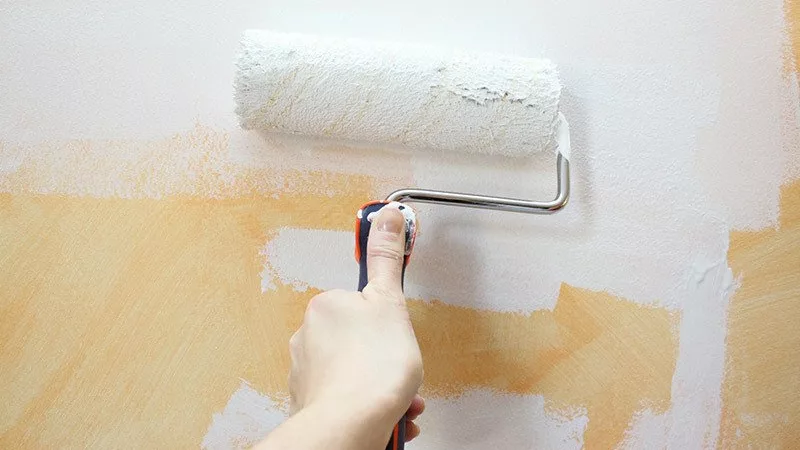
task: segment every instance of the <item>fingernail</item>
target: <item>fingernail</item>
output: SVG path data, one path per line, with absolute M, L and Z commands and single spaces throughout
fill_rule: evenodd
M 405 219 L 401 212 L 394 208 L 383 207 L 378 215 L 377 224 L 378 231 L 388 232 L 398 234 L 403 231 Z

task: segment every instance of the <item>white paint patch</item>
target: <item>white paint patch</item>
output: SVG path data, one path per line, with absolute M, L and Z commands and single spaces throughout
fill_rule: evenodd
M 473 54 L 432 47 L 248 30 L 243 36 L 235 81 L 237 111 L 243 127 L 295 134 L 321 136 L 365 142 L 388 143 L 417 148 L 522 156 L 552 148 L 561 88 L 554 64 L 547 60 L 490 54 Z
M 475 390 L 453 399 L 426 399 L 426 412 L 418 419 L 422 434 L 411 444 L 415 450 L 438 450 L 448 448 L 483 450 L 493 448 L 524 449 L 579 449 L 583 447 L 583 434 L 588 422 L 585 412 L 578 410 L 559 413 L 547 409 L 545 399 L 539 395 L 522 396 L 498 393 L 486 390 Z
M 786 88 L 788 95 L 783 96 L 783 119 L 781 122 L 783 126 L 783 131 L 782 136 L 785 144 L 786 156 L 787 162 L 785 166 L 783 180 L 785 184 L 799 178 L 800 178 L 800 81 L 795 71 L 787 75 L 785 82 Z
M 440 300 L 472 306 L 499 304 L 519 310 L 553 308 L 561 281 L 589 289 L 603 290 L 637 302 L 677 309 L 687 296 L 686 269 L 698 254 L 717 251 L 719 240 L 727 238 L 725 212 L 714 203 L 701 182 L 693 176 L 697 149 L 693 136 L 698 124 L 714 121 L 713 93 L 697 86 L 705 84 L 714 87 L 714 79 L 698 73 L 693 84 L 684 84 L 685 74 L 669 67 L 652 68 L 598 65 L 571 66 L 570 70 L 584 74 L 583 86 L 565 94 L 564 108 L 572 130 L 572 194 L 568 208 L 553 216 L 526 216 L 421 205 L 418 209 L 421 222 L 416 254 L 418 263 L 410 268 L 408 278 L 426 286 L 445 285 L 449 294 Z M 413 160 L 416 183 L 421 187 L 548 200 L 555 194 L 555 160 L 518 163 L 510 160 L 437 155 L 415 155 Z M 660 104 L 658 109 L 648 112 L 648 121 L 631 118 L 630 111 L 644 104 Z M 497 290 L 517 289 L 516 299 L 507 303 Z M 669 98 L 705 99 L 694 103 L 665 101 Z M 630 76 L 640 70 L 647 71 L 647 76 Z
M 572 449 L 580 449 L 583 445 L 583 434 L 588 422 L 585 412 L 577 409 L 570 411 L 555 411 L 547 409 L 545 399 L 539 395 L 521 396 L 497 393 L 487 390 L 474 390 L 454 399 L 426 399 L 426 411 L 418 420 L 422 433 L 413 443 L 413 448 L 419 450 L 439 450 L 443 448 L 480 449 L 495 447 L 502 441 L 504 448 Z M 221 450 L 247 448 L 259 441 L 286 419 L 287 413 L 280 403 L 256 391 L 244 381 L 239 389 L 234 393 L 222 413 L 214 414 L 211 425 L 202 443 L 202 449 Z
M 665 448 L 679 450 L 716 448 L 721 420 L 721 389 L 724 376 L 727 308 L 734 291 L 738 286 L 724 256 L 720 259 L 701 258 L 692 266 L 689 276 L 689 294 L 682 306 L 680 329 L 679 353 L 675 372 L 673 376 L 671 398 L 671 409 L 662 415 L 654 415 L 647 411 L 639 414 L 626 434 L 624 448 Z
M 262 276 L 262 291 L 274 290 L 278 282 L 283 285 L 291 285 L 295 290 L 304 291 L 310 287 L 323 290 L 338 289 L 352 289 L 358 282 L 358 265 L 352 257 L 355 243 L 354 233 L 323 230 L 314 230 L 285 227 L 263 249 L 266 260 Z M 436 281 L 424 276 L 417 268 L 424 264 L 416 254 L 425 244 L 417 242 L 405 278 L 405 290 L 407 297 L 429 300 L 450 299 L 452 303 L 484 309 L 531 312 L 541 308 L 531 297 L 528 292 L 536 289 L 535 280 L 518 279 L 516 283 L 498 283 L 491 291 L 478 288 L 481 283 L 492 283 L 487 279 L 465 278 L 475 273 L 464 268 L 476 269 L 474 259 L 455 252 L 448 253 L 436 261 L 446 260 L 451 270 L 448 277 Z M 500 265 L 496 255 L 484 254 L 484 259 Z M 495 268 L 492 274 L 503 268 Z M 458 302 L 452 300 L 459 295 Z
M 626 432 L 622 444 L 619 446 L 620 450 L 663 449 L 666 447 L 666 435 L 667 431 L 666 414 L 656 414 L 652 411 L 647 409 L 637 413 L 633 419 L 630 426 Z
M 785 20 L 783 8 L 775 8 L 777 2 L 734 2 L 715 12 L 714 20 L 725 24 L 726 29 L 742 29 L 758 25 L 748 31 L 748 38 L 735 45 L 725 45 L 722 41 L 726 38 L 720 31 L 708 45 L 715 51 L 708 51 L 705 66 L 714 71 L 717 81 L 706 87 L 716 94 L 714 102 L 715 118 L 711 123 L 699 124 L 694 131 L 696 141 L 692 143 L 696 174 L 714 203 L 708 207 L 719 211 L 726 219 L 732 229 L 749 229 L 754 230 L 778 225 L 780 185 L 788 163 L 786 150 L 795 139 L 784 133 L 784 123 L 787 119 L 786 98 L 790 93 L 783 70 L 785 58 Z
M 267 258 L 262 276 L 262 291 L 273 290 L 277 282 L 283 285 L 291 285 L 295 290 L 304 291 L 310 286 L 323 290 L 338 289 L 355 289 L 358 281 L 358 265 L 354 258 L 355 232 L 344 232 L 325 230 L 313 230 L 287 227 L 279 230 L 276 236 L 267 244 L 262 252 Z
M 243 380 L 239 388 L 234 392 L 222 412 L 213 415 L 211 424 L 201 444 L 201 449 L 210 450 L 246 449 L 261 440 L 288 417 L 285 405 L 289 403 L 287 398 L 274 399 L 258 392 Z
M 684 303 L 680 327 L 679 353 L 672 385 L 672 405 L 669 416 L 668 449 L 715 448 L 718 440 L 722 408 L 721 392 L 725 366 L 725 340 L 727 332 L 727 309 L 732 295 L 739 285 L 727 263 L 727 241 L 722 257 L 700 258 L 693 264 L 687 281 L 689 293 Z

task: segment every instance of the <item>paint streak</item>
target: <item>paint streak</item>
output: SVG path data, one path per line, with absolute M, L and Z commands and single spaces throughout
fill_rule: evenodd
M 374 153 L 381 154 L 373 149 L 360 149 L 338 146 L 322 149 L 314 142 L 283 142 L 236 130 L 227 131 L 197 124 L 194 128 L 163 138 L 144 140 L 76 140 L 16 144 L 0 141 L 0 192 L 16 194 L 56 194 L 99 197 L 158 198 L 185 196 L 204 198 L 228 198 L 254 195 L 275 196 L 287 192 L 307 192 L 318 186 L 317 192 L 333 196 L 334 189 L 328 188 L 327 192 L 320 190 L 337 182 L 359 182 L 363 177 L 358 174 L 349 179 L 339 176 L 333 166 L 343 173 L 352 173 L 355 169 L 401 184 L 405 182 L 386 174 L 384 164 L 399 170 L 408 163 L 401 157 L 376 162 Z M 375 188 L 377 182 L 374 178 L 369 185 Z M 352 159 L 342 158 L 343 154 L 351 155 Z
M 376 190 L 374 178 L 309 171 L 256 169 L 232 162 L 227 135 L 199 125 L 191 131 L 156 141 L 81 141 L 29 147 L 0 147 L 0 157 L 19 163 L 0 176 L 0 201 L 0 346 L 4 358 L 0 373 L 0 395 L 11 400 L 0 416 L 0 446 L 44 447 L 65 445 L 115 447 L 131 441 L 154 447 L 176 435 L 201 438 L 213 411 L 219 411 L 243 378 L 251 381 L 255 390 L 282 395 L 289 363 L 285 344 L 298 323 L 307 300 L 319 290 L 298 291 L 279 281 L 271 291 L 261 293 L 264 245 L 283 227 L 351 231 L 353 211 Z M 588 448 L 607 448 L 620 441 L 634 414 L 645 408 L 662 413 L 668 406 L 676 356 L 675 317 L 665 310 L 640 306 L 602 293 L 562 286 L 556 310 L 523 315 L 462 308 L 437 302 L 409 302 L 426 361 L 426 394 L 451 399 L 477 387 L 518 394 L 543 394 L 550 409 L 581 407 L 590 418 L 584 438 Z M 52 164 L 52 157 L 63 154 L 61 166 Z M 341 260 L 355 267 L 348 251 Z
M 780 224 L 778 228 L 755 232 L 732 232 L 729 262 L 735 274 L 741 278 L 741 287 L 735 294 L 729 309 L 729 329 L 727 341 L 727 372 L 723 387 L 723 413 L 720 448 L 788 448 L 796 446 L 800 439 L 800 377 L 798 370 L 800 366 L 800 335 L 797 331 L 797 321 L 800 316 L 800 265 L 797 260 L 800 253 L 800 180 L 782 188 Z
M 103 199 L 56 196 L 0 196 L 0 397 L 5 401 L 0 413 L 0 448 L 100 447 L 121 448 L 135 442 L 142 447 L 158 447 L 178 436 L 198 444 L 207 429 L 212 412 L 220 409 L 245 377 L 260 391 L 285 391 L 286 343 L 302 316 L 306 298 L 286 289 L 262 295 L 259 281 L 264 257 L 258 253 L 274 229 L 284 225 L 331 229 L 350 229 L 354 212 L 372 188 L 370 177 L 344 177 L 327 186 L 322 180 L 310 190 L 277 197 L 254 196 L 231 199 Z
M 231 199 L 102 199 L 55 196 L 0 196 L 0 350 L 0 398 L 7 399 L 0 417 L 0 447 L 119 446 L 132 442 L 154 447 L 178 435 L 199 443 L 213 411 L 220 411 L 244 377 L 260 392 L 284 393 L 288 364 L 286 343 L 300 320 L 306 302 L 317 290 L 299 293 L 284 285 L 262 294 L 260 275 L 264 260 L 259 253 L 276 228 L 287 226 L 350 229 L 353 211 L 369 191 L 369 178 L 344 179 L 331 186 L 364 186 L 363 191 L 339 188 L 334 199 L 307 193 L 278 198 L 256 196 Z M 427 363 L 425 392 L 429 395 L 451 397 L 478 386 L 514 393 L 541 393 L 555 407 L 584 406 L 590 419 L 584 439 L 588 448 L 606 448 L 619 441 L 635 412 L 645 407 L 660 411 L 668 407 L 676 353 L 675 317 L 663 309 L 647 308 L 604 294 L 563 286 L 556 310 L 528 315 L 473 310 L 432 302 L 411 301 L 411 308 Z
M 229 134 L 197 124 L 193 129 L 164 138 L 149 140 L 86 140 L 77 139 L 60 142 L 47 142 L 14 145 L 0 142 L 0 160 L 17 162 L 4 171 L 0 171 L 0 190 L 13 193 L 51 193 L 104 196 L 146 197 L 195 194 L 215 197 L 250 193 L 259 189 L 259 185 L 271 186 L 272 177 L 251 177 L 230 161 Z

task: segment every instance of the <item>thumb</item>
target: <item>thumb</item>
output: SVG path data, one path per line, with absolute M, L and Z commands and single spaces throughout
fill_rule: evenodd
M 405 252 L 405 220 L 403 215 L 396 207 L 385 206 L 378 213 L 371 226 L 367 246 L 367 262 L 368 284 L 388 293 L 402 294 L 402 275 Z

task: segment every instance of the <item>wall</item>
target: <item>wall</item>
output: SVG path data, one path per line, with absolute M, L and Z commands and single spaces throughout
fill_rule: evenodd
M 800 438 L 796 331 L 800 229 L 800 165 L 796 64 L 798 9 L 796 1 L 612 1 L 400 2 L 388 6 L 362 1 L 135 2 L 116 0 L 102 3 L 30 2 L 0 5 L 0 342 L 1 447 L 119 447 L 124 445 L 235 448 L 251 444 L 281 421 L 286 411 L 287 342 L 309 297 L 321 289 L 354 286 L 356 268 L 351 256 L 353 212 L 364 201 L 410 185 L 545 198 L 554 190 L 553 160 L 543 155 L 521 164 L 499 158 L 406 154 L 316 140 L 284 139 L 239 130 L 232 109 L 232 63 L 240 30 L 258 28 L 411 41 L 552 58 L 566 87 L 563 108 L 573 130 L 573 197 L 568 209 L 553 217 L 530 217 L 421 206 L 422 229 L 408 277 L 410 305 L 425 359 L 428 407 L 415 448 L 691 448 L 786 447 Z

